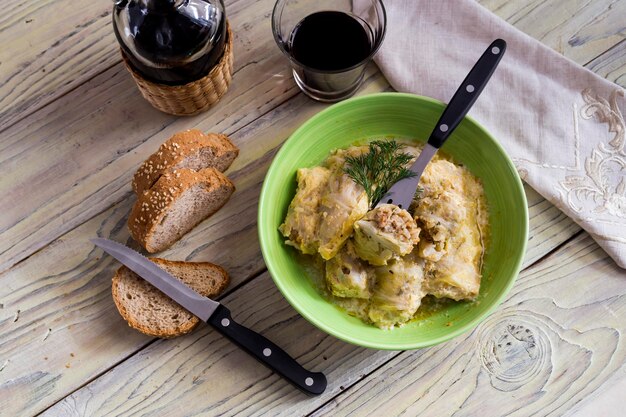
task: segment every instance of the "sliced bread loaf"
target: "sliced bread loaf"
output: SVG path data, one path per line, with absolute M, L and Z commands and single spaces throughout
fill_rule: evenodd
M 189 168 L 196 171 L 211 167 L 216 168 L 219 172 L 224 172 L 238 155 L 239 151 L 226 135 L 213 133 L 205 134 L 199 130 L 195 129 L 181 132 L 174 135 L 160 146 L 158 150 L 147 159 L 139 168 L 135 174 L 131 185 L 138 196 L 146 190 L 152 187 L 163 173 L 171 169 Z
M 112 291 L 113 299 L 119 312 L 129 325 L 147 335 L 162 338 L 170 338 L 186 334 L 195 328 L 200 320 L 149 283 L 124 266 L 117 270 L 112 282 Z M 226 271 L 219 266 L 206 262 L 184 262 L 172 261 L 156 258 L 151 258 L 157 265 L 202 295 L 211 298 L 218 296 L 229 285 L 229 277 Z
M 215 212 L 225 204 L 235 190 L 234 184 L 220 172 L 212 167 L 198 171 L 184 168 L 165 172 L 150 189 L 143 192 L 138 198 L 127 221 L 132 237 L 151 253 L 159 252 L 169 247 L 200 222 Z

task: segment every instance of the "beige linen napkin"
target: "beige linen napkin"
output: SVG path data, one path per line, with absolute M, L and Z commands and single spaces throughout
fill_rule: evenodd
M 569 60 L 513 27 L 472 0 L 385 0 L 388 20 L 386 37 L 375 61 L 395 90 L 429 96 L 447 102 L 486 47 L 498 37 L 508 42 L 507 50 L 496 72 L 469 114 L 486 127 L 504 147 L 516 165 L 523 180 L 589 232 L 593 237 L 622 268 L 626 268 L 626 162 L 624 108 L 624 90 Z

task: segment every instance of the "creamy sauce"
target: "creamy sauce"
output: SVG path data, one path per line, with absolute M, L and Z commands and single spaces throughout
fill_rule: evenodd
M 298 262 L 303 268 L 307 277 L 314 286 L 323 297 L 343 312 L 360 319 L 368 323 L 372 323 L 367 314 L 367 300 L 337 297 L 332 295 L 327 288 L 325 280 L 325 268 L 323 259 L 314 255 L 305 255 L 295 251 L 294 252 Z M 425 321 L 445 310 L 452 305 L 458 304 L 459 302 L 446 298 L 437 298 L 428 294 L 422 300 L 420 306 L 410 321 Z

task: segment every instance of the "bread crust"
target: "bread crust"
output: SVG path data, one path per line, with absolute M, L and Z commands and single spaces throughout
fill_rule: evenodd
M 132 182 L 133 189 L 138 196 L 153 186 L 157 181 L 159 177 L 169 170 L 177 168 L 188 157 L 198 152 L 204 148 L 210 148 L 214 158 L 211 166 L 223 173 L 238 155 L 239 150 L 225 134 L 211 133 L 206 134 L 196 128 L 175 134 L 160 146 L 158 150 L 142 163 L 134 175 Z
M 149 336 L 164 338 L 171 338 L 183 335 L 189 333 L 199 324 L 200 320 L 191 313 L 191 319 L 178 328 L 171 328 L 163 331 L 153 328 L 139 318 L 130 313 L 127 307 L 128 302 L 120 291 L 119 285 L 125 273 L 134 274 L 127 267 L 121 266 L 116 272 L 112 280 L 112 296 L 115 304 L 120 314 L 129 326 Z M 207 262 L 192 262 L 174 261 L 158 258 L 148 258 L 161 267 L 168 265 L 194 269 L 198 270 L 211 269 L 218 271 L 222 278 L 215 287 L 207 288 L 192 288 L 197 292 L 205 297 L 214 298 L 221 294 L 227 287 L 230 283 L 230 279 L 229 275 L 225 269 L 218 265 Z M 178 305 L 181 312 L 188 312 L 182 306 Z M 168 298 L 165 294 L 161 293 L 164 298 Z
M 151 240 L 156 229 L 174 202 L 189 188 L 202 183 L 208 190 L 225 188 L 229 194 L 222 204 L 226 203 L 236 188 L 234 184 L 223 174 L 214 168 L 207 168 L 199 171 L 183 168 L 166 171 L 149 190 L 144 191 L 138 198 L 131 211 L 128 221 L 128 225 L 131 236 L 145 248 L 148 252 L 153 253 L 167 249 L 171 244 L 165 247 L 155 247 Z

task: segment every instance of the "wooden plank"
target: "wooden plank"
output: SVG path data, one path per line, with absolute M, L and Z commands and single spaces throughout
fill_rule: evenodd
M 626 40 L 624 40 L 592 61 L 587 66 L 587 68 L 596 73 L 608 79 L 625 88 L 626 88 Z
M 89 0 L 63 1 L 17 1 L 5 8 L 8 12 L 0 22 L 0 37 L 3 41 L 3 46 L 0 50 L 0 131 L 20 119 L 26 116 L 80 85 L 97 74 L 119 61 L 117 48 L 111 25 L 112 2 L 94 2 Z
M 515 1 L 505 0 L 479 0 L 481 4 L 505 20 L 524 32 L 578 63 L 585 64 L 624 39 L 626 32 L 626 2 L 618 0 L 548 0 Z
M 626 311 L 626 272 L 618 267 L 589 236 L 585 233 L 545 260 L 522 273 L 506 302 L 473 332 L 443 345 L 419 351 L 404 352 L 342 395 L 338 396 L 316 412 L 314 416 L 330 415 L 337 416 L 352 415 L 357 409 L 360 415 L 492 416 L 513 415 L 561 415 L 582 400 L 598 391 L 604 382 L 612 378 L 625 379 L 626 341 L 623 336 L 626 324 L 622 318 Z
M 536 192 L 529 185 L 523 184 L 528 202 L 530 223 L 529 230 L 529 238 L 526 255 L 522 267 L 523 269 L 531 265 L 549 253 L 555 248 L 579 232 L 582 229 L 568 217 Z
M 128 185 L 136 167 L 174 132 L 194 127 L 205 130 L 231 133 L 298 93 L 285 59 L 276 47 L 272 37 L 269 20 L 261 17 L 272 1 L 255 2 L 240 13 L 233 13 L 232 22 L 238 34 L 235 47 L 236 71 L 231 88 L 216 107 L 206 113 L 190 118 L 176 118 L 156 111 L 138 94 L 132 80 L 121 65 L 114 66 L 66 96 L 4 132 L 0 147 L 0 192 L 4 197 L 0 203 L 0 272 L 18 262 L 56 238 L 126 197 L 129 191 Z M 232 169 L 251 161 L 249 155 L 256 155 L 248 149 L 242 149 L 242 156 Z M 257 39 L 255 51 L 250 49 L 251 39 Z
M 107 356 L 108 343 L 117 338 L 125 341 L 127 334 L 121 331 L 112 319 L 117 317 L 108 298 L 108 277 L 111 271 L 111 266 L 102 264 L 86 264 L 89 277 L 83 277 L 83 271 L 78 265 L 90 255 L 80 251 L 92 249 L 88 248 L 83 249 L 80 240 L 92 235 L 99 226 L 98 222 L 102 222 L 112 216 L 108 226 L 115 236 L 121 237 L 124 229 L 123 220 L 129 207 L 125 201 L 86 224 L 80 228 L 58 240 L 52 245 L 6 274 L 3 281 L 8 283 L 6 291 L 17 293 L 16 298 L 10 298 L 2 314 L 3 320 L 0 324 L 0 331 L 3 335 L 6 329 L 17 329 L 17 327 L 1 327 L 12 324 L 15 305 L 23 303 L 28 307 L 18 320 L 21 335 L 30 335 L 31 345 L 26 346 L 23 353 L 20 349 L 18 358 L 11 356 L 11 360 L 3 367 L 4 362 L 0 356 L 3 380 L 6 375 L 8 383 L 0 386 L 0 392 L 11 395 L 0 395 L 1 399 L 10 398 L 31 401 L 35 397 L 34 404 L 28 410 L 41 409 L 41 404 L 49 404 L 50 398 L 59 398 L 60 392 L 82 384 L 143 346 L 147 343 L 146 339 L 134 340 L 118 349 L 114 347 L 111 355 Z M 246 266 L 236 264 L 240 250 L 246 257 L 255 258 L 252 254 L 255 250 L 258 257 L 254 227 L 247 225 L 249 229 L 237 230 L 240 234 L 235 238 L 224 234 L 233 224 L 232 220 L 221 220 L 217 217 L 195 231 L 184 244 L 170 254 L 176 257 L 189 257 L 195 259 L 213 259 L 213 255 L 220 257 L 220 261 L 235 268 L 236 281 L 257 271 L 253 261 Z M 257 153 L 267 149 L 267 153 L 249 154 L 248 160 L 242 155 L 239 168 L 235 167 L 234 176 L 244 185 L 237 184 L 247 197 L 251 197 L 253 189 L 257 193 L 262 175 L 246 173 L 245 165 L 254 163 L 254 169 L 258 168 L 264 173 L 268 159 L 254 162 L 259 155 L 265 155 L 269 158 L 273 151 L 271 145 L 268 149 L 250 140 L 249 147 Z M 60 331 L 48 334 L 46 341 L 55 340 L 55 344 L 47 345 L 46 351 L 57 352 L 54 357 L 54 364 L 48 366 L 56 371 L 41 371 L 32 366 L 37 353 L 42 352 L 38 337 L 33 335 L 40 330 L 46 330 L 41 339 L 45 338 L 47 329 L 35 327 L 35 323 L 39 323 L 51 316 L 57 318 Z M 255 210 L 255 201 L 236 202 L 234 198 L 229 204 L 245 206 L 245 210 Z M 65 362 L 66 357 L 71 359 L 77 356 L 95 358 L 93 361 L 80 360 L 75 363 Z M 266 135 L 262 135 L 258 140 L 277 138 L 268 134 L 277 134 L 273 125 Z M 255 215 L 248 211 L 240 211 L 240 218 L 253 219 Z M 550 239 L 559 239 L 560 228 L 555 231 L 549 231 Z M 109 339 L 103 346 L 92 342 L 99 337 Z M 250 247 L 241 248 L 241 239 L 249 237 Z M 60 305 L 64 306 L 63 313 L 67 316 L 53 315 Z M 258 127 L 250 125 L 246 134 L 254 135 Z M 68 264 L 59 265 L 58 260 L 69 256 Z M 13 366 L 17 366 L 22 373 L 9 374 Z M 260 402 L 267 397 L 266 392 L 256 394 Z M 271 118 L 263 120 L 266 127 L 275 121 Z M 86 127 L 76 122 L 77 133 Z M 212 237 L 214 242 L 207 246 L 201 246 Z M 5 403 L 0 409 L 13 411 Z M 251 49 L 252 42 L 248 41 L 243 47 Z M 56 288 L 57 293 L 48 293 L 51 286 Z M 80 324 L 80 332 L 71 330 Z M 119 199 L 123 200 L 126 194 L 118 194 Z M 60 298 L 49 297 L 49 294 L 57 294 Z M 115 210 L 119 210 L 118 217 L 112 215 Z M 48 151 L 52 145 L 48 144 L 43 151 Z M 121 186 L 127 186 L 128 182 L 120 181 Z M 32 297 L 39 297 L 39 302 L 35 303 Z M 117 166 L 118 170 L 124 168 L 123 164 Z M 131 165 L 135 162 L 128 162 L 127 171 Z M 6 294 L 2 294 L 1 302 L 5 299 Z M 100 191 L 100 199 L 106 192 Z M 287 111 L 282 106 L 278 111 Z M 99 117 L 97 112 L 90 117 Z M 101 282 L 92 285 L 93 280 Z M 301 122 L 293 122 L 296 127 Z M 63 220 L 73 216 L 68 214 Z M 42 309 L 38 304 L 46 304 Z M 12 332 L 12 336 L 22 336 Z M 157 391 L 152 397 L 159 396 Z M 49 298 L 60 303 L 55 304 Z M 29 397 L 31 393 L 35 394 L 33 398 Z M 50 339 L 54 334 L 57 339 Z M 62 370 L 69 363 L 70 367 Z M 80 105 L 74 108 L 80 110 Z M 373 363 L 378 364 L 377 358 Z M 71 345 L 66 342 L 72 340 Z M 103 357 L 102 352 L 107 352 Z M 153 143 L 159 143 L 161 139 Z
M 0 19 L 0 38 L 4 40 L 0 55 L 0 131 L 71 91 L 120 61 L 111 25 L 111 3 L 85 0 L 10 1 L 5 8 L 6 12 Z M 482 4 L 546 44 L 579 62 L 586 62 L 597 55 L 598 50 L 605 50 L 622 39 L 624 24 L 619 17 L 624 15 L 624 2 L 616 3 L 612 11 L 608 11 L 609 0 L 591 2 L 564 0 L 556 0 L 527 2 L 519 0 L 480 0 Z M 226 8 L 229 16 L 245 11 L 252 1 L 226 1 Z M 271 4 L 257 15 L 268 20 Z M 567 20 L 566 27 L 553 27 L 552 22 L 561 22 Z M 256 38 L 254 42 L 250 42 L 246 48 L 257 47 Z M 560 37 L 563 33 L 574 34 L 566 39 Z
M 623 402 L 621 399 L 626 391 L 626 378 L 619 380 L 615 377 L 615 382 L 609 381 L 604 385 L 602 389 L 582 401 L 569 412 L 566 414 L 570 417 L 585 417 L 595 415 L 605 417 L 623 417 Z M 623 372 L 626 373 L 626 368 Z

